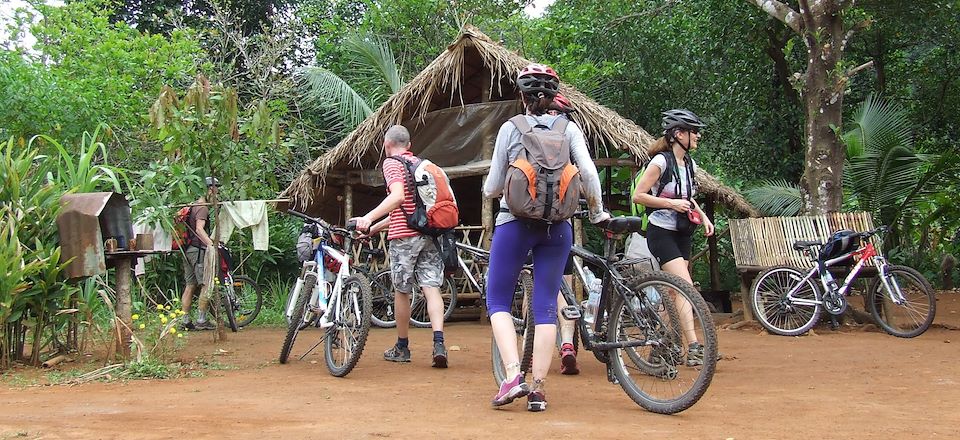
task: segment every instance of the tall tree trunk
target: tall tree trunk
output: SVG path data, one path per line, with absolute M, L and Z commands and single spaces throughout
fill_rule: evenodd
M 799 13 L 783 2 L 775 0 L 746 0 L 771 16 L 781 21 L 802 37 L 808 52 L 808 64 L 803 78 L 802 97 L 805 114 L 804 134 L 806 143 L 804 170 L 800 183 L 806 214 L 817 214 L 838 211 L 842 204 L 842 171 L 845 154 L 843 146 L 837 134 L 841 129 L 843 96 L 849 75 L 866 66 L 844 72 L 840 64 L 847 43 L 855 30 L 870 24 L 868 20 L 858 24 L 845 31 L 842 11 L 853 6 L 856 0 L 799 0 Z

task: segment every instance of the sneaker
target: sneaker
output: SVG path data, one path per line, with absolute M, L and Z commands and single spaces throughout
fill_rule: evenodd
M 527 396 L 527 410 L 531 412 L 540 412 L 545 411 L 546 405 L 545 396 L 543 392 L 539 391 L 530 392 Z
M 560 372 L 564 375 L 578 375 L 579 373 L 576 356 L 576 351 L 571 343 L 563 343 L 560 350 L 561 362 Z
M 497 394 L 492 401 L 492 405 L 495 407 L 503 406 L 512 402 L 517 398 L 525 396 L 529 393 L 529 387 L 523 380 L 522 374 L 519 374 L 509 381 L 504 381 L 501 385 Z
M 434 342 L 433 356 L 432 367 L 437 368 L 447 368 L 448 366 L 447 351 L 445 347 L 443 342 Z
M 698 342 L 694 342 L 689 344 L 687 354 L 686 365 L 689 367 L 702 366 L 704 357 L 704 347 Z
M 195 330 L 212 330 L 216 328 L 216 326 L 212 323 L 208 321 L 199 321 L 195 323 L 194 322 L 193 326 Z
M 386 361 L 397 362 L 410 362 L 411 356 L 410 351 L 408 347 L 404 348 L 395 345 L 384 352 L 384 358 Z
M 196 330 L 196 326 L 190 321 L 183 321 L 180 326 L 181 330 Z

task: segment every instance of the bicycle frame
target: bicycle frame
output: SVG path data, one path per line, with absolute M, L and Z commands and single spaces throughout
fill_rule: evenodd
M 308 276 L 314 276 L 317 280 L 308 303 L 311 309 L 319 309 L 321 295 L 328 299 L 326 309 L 321 317 L 330 317 L 331 310 L 335 310 L 334 314 L 323 327 L 328 327 L 342 320 L 340 305 L 342 298 L 343 280 L 350 276 L 350 256 L 343 252 L 327 244 L 325 240 L 321 240 L 315 253 L 313 261 L 304 261 L 300 279 L 304 279 Z M 328 255 L 339 263 L 339 269 L 332 287 L 331 292 L 327 292 L 327 282 L 323 277 L 324 255 Z M 299 295 L 303 293 L 298 288 L 294 293 L 298 296 L 287 302 L 288 306 L 285 312 L 287 317 L 292 316 Z M 360 306 L 355 297 L 352 303 L 355 313 L 360 314 Z M 312 321 L 314 317 L 304 313 L 304 322 Z M 349 249 L 350 240 L 346 240 L 344 248 Z
M 877 268 L 879 279 L 891 295 L 891 299 L 898 305 L 902 304 L 905 300 L 895 280 L 889 280 L 886 274 L 887 263 L 886 259 L 878 254 L 873 244 L 869 243 L 855 250 L 824 262 L 815 261 L 814 266 L 810 269 L 805 277 L 798 281 L 796 285 L 787 294 L 787 298 L 797 304 L 813 306 L 824 304 L 822 300 L 810 300 L 793 297 L 794 295 L 808 280 L 817 275 L 824 292 L 829 292 L 829 279 L 823 274 L 830 268 L 852 257 L 858 261 L 838 288 L 838 295 L 845 296 L 849 293 L 850 287 L 864 266 L 866 262 L 872 260 Z

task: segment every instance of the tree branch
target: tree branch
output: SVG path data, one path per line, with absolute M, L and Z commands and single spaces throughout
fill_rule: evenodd
M 866 19 L 861 21 L 856 24 L 846 33 L 841 41 L 840 50 L 842 54 L 846 48 L 848 43 L 854 34 L 859 31 L 868 28 L 872 23 L 872 19 Z
M 858 73 L 863 70 L 873 67 L 875 61 L 871 60 L 861 65 L 851 69 L 845 72 L 845 77 L 849 79 L 850 78 Z
M 746 0 L 750 3 L 753 4 L 771 16 L 781 21 L 797 33 L 802 33 L 803 28 L 803 24 L 801 20 L 801 16 L 789 6 L 777 0 Z
M 606 26 L 614 26 L 630 19 L 646 16 L 654 16 L 658 15 L 665 10 L 675 5 L 678 0 L 667 0 L 665 3 L 652 9 L 619 17 L 608 22 Z

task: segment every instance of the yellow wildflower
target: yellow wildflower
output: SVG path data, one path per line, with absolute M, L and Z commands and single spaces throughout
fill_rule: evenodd
M 140 316 L 137 314 L 133 314 L 131 317 L 132 320 L 134 321 L 138 320 Z
M 184 313 L 183 310 L 177 310 L 176 313 L 181 316 L 185 315 L 185 311 Z
M 160 316 L 160 320 L 162 324 L 166 324 L 168 321 L 168 319 L 164 316 Z
M 176 313 L 172 312 L 168 315 L 170 319 L 176 319 L 177 315 Z
M 178 339 L 179 338 L 181 338 L 184 336 L 181 334 L 177 334 Z
M 172 327 L 169 330 L 170 333 L 172 334 L 176 334 L 177 332 L 176 328 Z
M 156 306 L 156 310 L 161 311 L 165 310 L 163 309 L 163 305 L 157 304 Z
M 165 310 L 171 310 L 171 306 L 170 305 L 166 305 L 164 306 Z
M 139 329 L 145 329 L 146 325 L 145 327 L 145 324 L 141 323 L 140 325 L 139 323 Z

